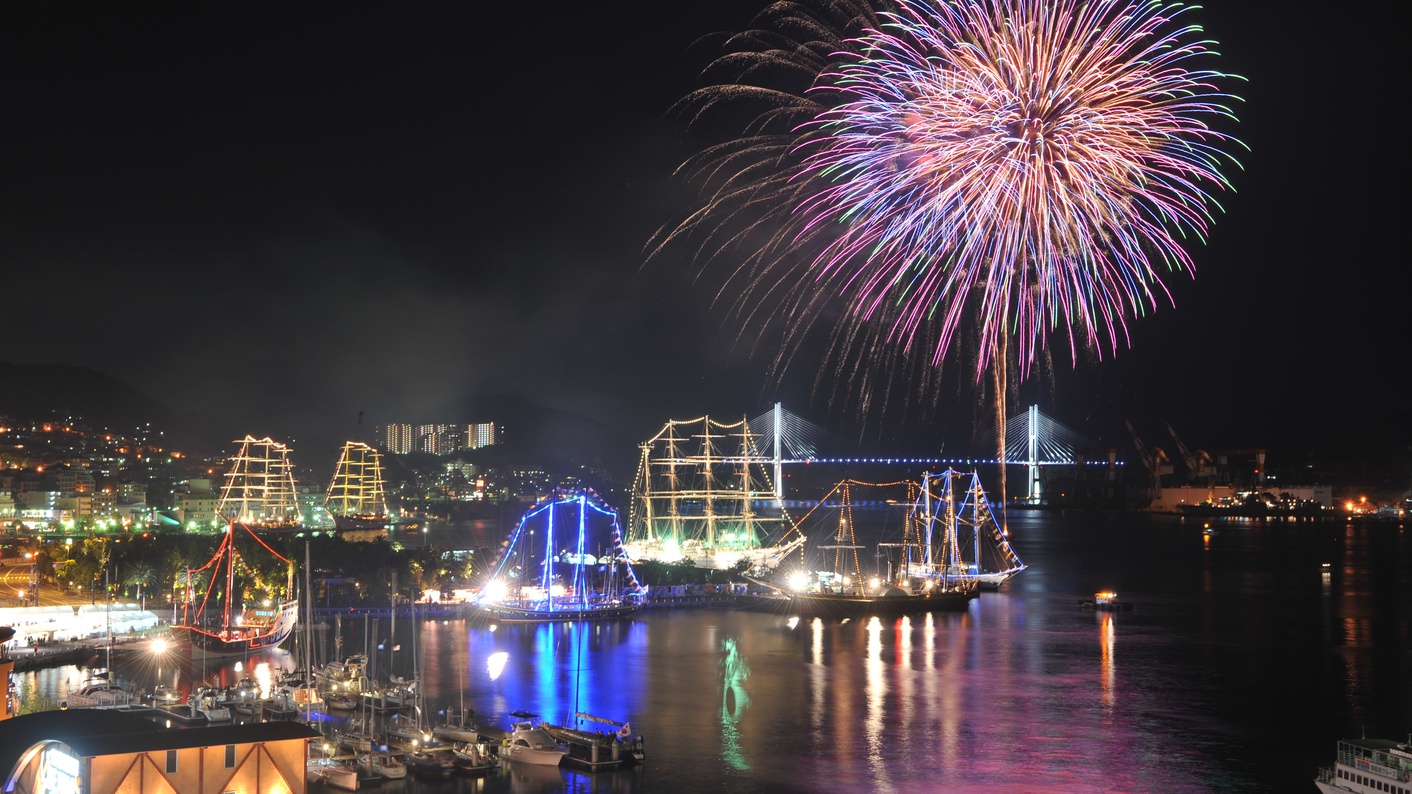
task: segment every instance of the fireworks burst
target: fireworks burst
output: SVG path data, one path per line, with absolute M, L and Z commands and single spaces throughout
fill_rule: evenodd
M 1008 361 L 1016 362 L 1023 377 L 1047 352 L 1051 334 L 1066 336 L 1071 356 L 1127 344 L 1127 321 L 1154 308 L 1167 293 L 1161 275 L 1194 270 L 1183 241 L 1204 238 L 1215 203 L 1211 191 L 1230 187 L 1220 169 L 1236 163 L 1224 150 L 1236 141 L 1209 124 L 1218 117 L 1232 118 L 1229 96 L 1216 87 L 1230 76 L 1198 66 L 1215 54 L 1197 26 L 1185 22 L 1191 8 L 1154 0 L 964 0 L 954 3 L 902 0 L 884 12 L 860 3 L 773 4 L 768 28 L 732 38 L 733 51 L 713 66 L 733 71 L 734 81 L 706 88 L 684 100 L 700 116 L 731 100 L 765 101 L 744 135 L 708 150 L 684 167 L 707 185 L 700 209 L 653 244 L 699 234 L 698 255 L 717 260 L 728 250 L 745 252 L 728 283 L 738 286 L 734 307 L 745 327 L 777 321 L 787 330 L 775 364 L 785 366 L 810 326 L 841 300 L 848 311 L 834 326 L 831 355 L 842 368 L 876 359 L 921 360 L 938 369 L 968 336 L 973 339 L 975 376 L 997 372 L 997 398 L 1002 401 Z M 771 89 L 760 75 L 813 76 L 806 90 Z
M 822 132 L 803 162 L 802 174 L 826 185 L 797 209 L 802 231 L 832 225 L 838 233 L 810 263 L 811 278 L 826 290 L 849 294 L 853 312 L 864 321 L 885 316 L 889 342 L 909 344 L 922 324 L 941 325 L 931 363 L 940 364 L 974 300 L 981 336 L 978 377 L 1013 335 L 1022 375 L 1055 329 L 1067 331 L 1076 357 L 1075 337 L 1096 348 L 1115 348 L 1127 338 L 1124 320 L 1154 307 L 1163 272 L 1193 269 L 1180 239 L 1204 236 L 1213 204 L 1208 186 L 1230 187 L 1220 172 L 1228 136 L 1209 127 L 1207 118 L 1231 115 L 1215 85 L 1224 75 L 1187 66 L 1209 52 L 1196 27 L 1177 23 L 1184 9 L 1158 2 L 984 0 L 951 6 L 904 2 L 883 30 L 870 32 L 863 56 L 843 63 L 829 79 L 850 97 L 811 122 Z

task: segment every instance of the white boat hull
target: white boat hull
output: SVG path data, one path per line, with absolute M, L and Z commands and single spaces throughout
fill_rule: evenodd
M 502 745 L 499 750 L 502 759 L 533 765 L 558 766 L 566 752 L 561 750 L 544 750 L 520 746 Z
M 434 727 L 433 732 L 435 737 L 444 741 L 475 743 L 478 739 L 478 733 L 474 728 L 469 728 L 443 725 Z

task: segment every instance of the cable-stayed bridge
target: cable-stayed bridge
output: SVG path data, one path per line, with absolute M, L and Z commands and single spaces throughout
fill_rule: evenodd
M 839 435 L 786 410 L 779 403 L 773 409 L 748 421 L 749 434 L 754 437 L 758 455 L 769 458 L 774 470 L 773 483 L 777 498 L 781 491 L 783 465 L 795 464 L 895 464 L 933 466 L 1022 465 L 1027 468 L 1028 498 L 1036 501 L 1039 496 L 1039 470 L 1041 466 L 1076 465 L 1076 450 L 1094 446 L 1085 437 L 1041 412 L 1037 406 L 1031 406 L 1023 413 L 1012 416 L 1006 421 L 1004 461 L 989 457 L 841 457 L 830 455 L 827 450 L 846 446 Z M 993 429 L 988 435 L 993 441 L 995 437 Z
M 794 464 L 874 464 L 956 468 L 1000 463 L 1028 466 L 1031 500 L 1039 500 L 1039 466 L 1074 464 L 1076 450 L 1086 445 L 1081 436 L 1040 413 L 1036 406 L 1006 422 L 1004 460 L 915 456 L 839 456 L 830 451 L 849 447 L 842 437 L 776 405 L 772 410 L 754 419 L 723 421 L 706 416 L 685 420 L 669 420 L 657 434 L 639 444 L 641 456 L 634 482 L 628 546 L 633 557 L 671 561 L 690 558 L 714 568 L 729 569 L 742 562 L 774 568 L 790 550 L 802 547 L 805 539 L 789 516 L 783 498 L 784 466 Z M 761 538 L 774 538 L 773 545 L 762 545 Z

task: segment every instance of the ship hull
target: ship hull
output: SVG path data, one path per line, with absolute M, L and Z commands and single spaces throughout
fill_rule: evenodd
M 525 623 L 570 622 L 621 619 L 630 617 L 638 611 L 640 605 L 623 603 L 608 606 L 573 609 L 540 610 L 503 605 L 481 604 L 476 605 L 477 614 L 484 619 L 501 623 Z
M 297 622 L 298 602 L 290 602 L 283 605 L 277 622 L 266 630 L 253 633 L 242 637 L 238 629 L 230 632 L 212 632 L 198 627 L 177 625 L 171 627 L 173 641 L 178 648 L 189 650 L 194 654 L 209 656 L 240 656 L 270 650 L 277 647 L 288 638 Z
M 977 593 L 973 587 L 963 590 L 913 595 L 885 596 L 860 596 L 821 594 L 798 594 L 789 598 L 785 608 L 790 614 L 813 617 L 830 617 L 916 614 L 935 611 L 961 611 L 967 609 Z
M 333 515 L 334 527 L 340 531 L 372 530 L 385 528 L 391 521 L 386 515 L 370 516 Z

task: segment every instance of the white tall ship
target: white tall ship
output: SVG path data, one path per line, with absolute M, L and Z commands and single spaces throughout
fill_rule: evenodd
M 916 553 L 909 555 L 907 566 L 909 575 L 943 579 L 949 583 L 971 583 L 983 589 L 993 590 L 1026 568 L 991 510 L 988 498 L 975 472 L 965 473 L 949 469 L 939 474 L 925 473 L 914 511 L 918 519 L 915 531 Z
M 1320 768 L 1314 784 L 1325 794 L 1412 794 L 1412 735 L 1409 741 L 1405 743 L 1378 739 L 1345 739 L 1338 742 L 1335 766 Z
M 340 530 L 378 529 L 387 525 L 389 521 L 385 481 L 383 476 L 380 452 L 363 442 L 347 441 L 343 446 L 331 481 L 324 500 L 324 506 L 333 518 L 336 528 Z
M 249 525 L 274 528 L 298 526 L 302 521 L 288 447 L 267 437 L 258 439 L 248 435 L 244 439 L 235 441 L 241 445 L 226 474 L 217 510 L 218 519 Z
M 704 416 L 693 420 L 669 421 L 657 435 L 640 445 L 641 457 L 635 481 L 626 552 L 632 561 L 652 560 L 670 563 L 688 559 L 697 567 L 727 570 L 743 563 L 752 569 L 777 567 L 787 554 L 803 547 L 805 539 L 793 524 L 768 473 L 777 469 L 777 460 L 763 453 L 746 420 L 725 424 Z

